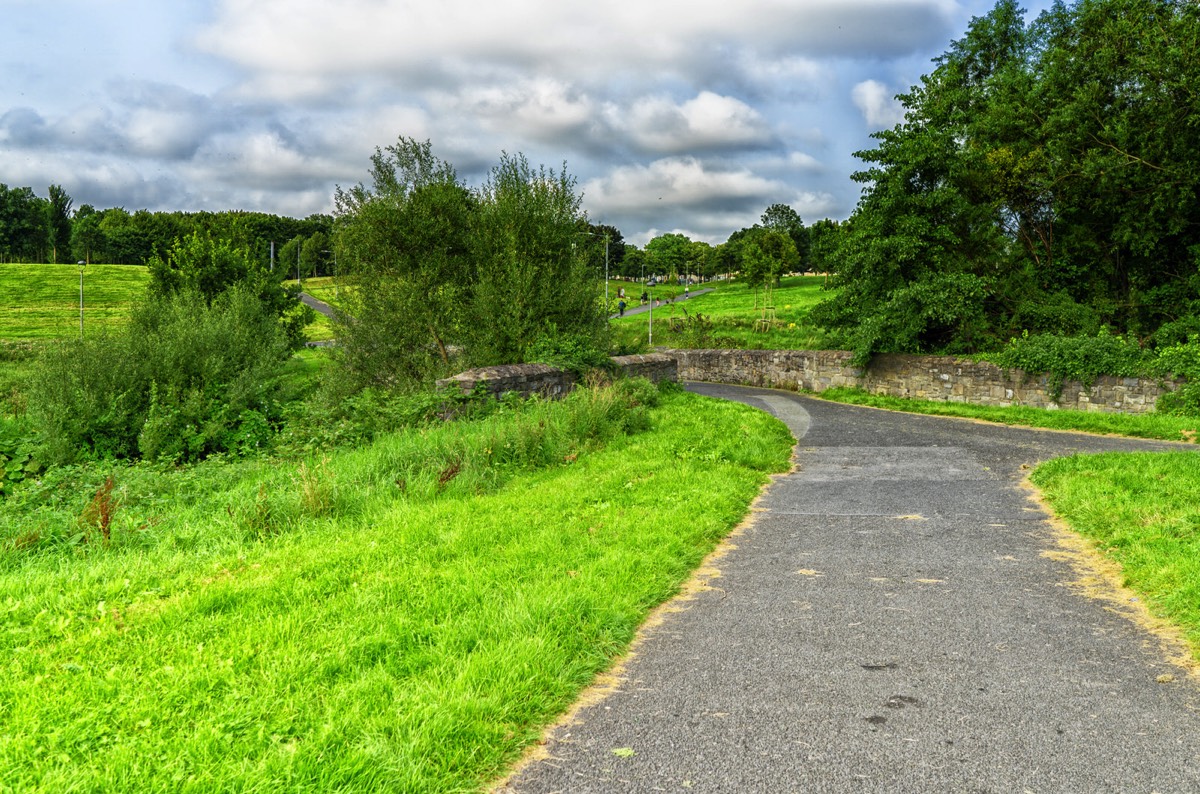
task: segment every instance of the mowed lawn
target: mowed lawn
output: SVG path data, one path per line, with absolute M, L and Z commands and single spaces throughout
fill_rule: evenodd
M 35 340 L 72 337 L 79 334 L 80 308 L 80 279 L 78 266 L 45 264 L 0 264 L 0 340 Z M 129 315 L 130 307 L 143 296 L 150 277 L 145 266 L 105 265 L 89 265 L 84 268 L 84 331 L 112 326 Z
M 763 311 L 766 296 L 739 282 L 714 282 L 693 286 L 692 293 L 711 288 L 713 292 L 678 302 L 664 303 L 653 310 L 653 345 L 672 347 L 717 347 L 751 349 L 821 349 L 827 346 L 826 333 L 808 322 L 808 314 L 815 305 L 833 295 L 824 289 L 824 276 L 797 276 L 785 278 L 773 292 L 774 315 Z M 623 343 L 650 342 L 650 318 L 646 313 L 613 320 L 614 331 Z M 653 298 L 674 301 L 683 291 L 682 287 L 672 286 L 649 289 Z M 689 318 L 699 314 L 712 323 L 705 338 L 697 338 L 695 325 L 688 331 Z M 632 298 L 630 308 L 638 307 L 643 286 L 625 285 Z M 757 322 L 764 317 L 773 321 L 766 325 Z

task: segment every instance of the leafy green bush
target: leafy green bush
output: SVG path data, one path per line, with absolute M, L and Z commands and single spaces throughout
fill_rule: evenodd
M 208 302 L 198 293 L 188 290 L 149 299 L 136 309 L 130 323 L 118 333 L 49 345 L 37 363 L 30 387 L 29 417 L 38 434 L 46 462 L 59 464 L 89 457 L 145 458 L 178 461 L 195 460 L 215 452 L 245 448 L 252 438 L 262 441 L 262 418 L 279 415 L 274 399 L 279 373 L 291 347 L 286 332 L 248 286 L 234 286 Z
M 1063 384 L 1066 380 L 1077 380 L 1087 388 L 1101 375 L 1124 377 L 1142 377 L 1153 373 L 1156 368 L 1152 354 L 1140 347 L 1135 340 L 1112 334 L 1106 329 L 1102 329 L 1094 336 L 1064 336 L 1053 334 L 1024 334 L 1019 338 L 1015 338 L 1000 352 L 986 357 L 1000 367 L 1020 369 L 1030 374 L 1046 373 L 1050 375 L 1049 388 L 1054 399 L 1060 396 Z
M 527 350 L 526 360 L 530 362 L 548 364 L 571 372 L 581 377 L 593 369 L 612 372 L 615 368 L 607 351 L 595 335 L 581 332 L 561 332 L 552 326 L 540 334 Z
M 1155 409 L 1163 413 L 1177 415 L 1200 416 L 1200 335 L 1191 334 L 1187 342 L 1163 347 L 1158 350 L 1157 369 L 1162 374 L 1184 378 L 1186 382 L 1177 391 L 1160 396 Z
M 13 487 L 30 476 L 35 475 L 43 468 L 35 455 L 35 441 L 32 435 L 26 432 L 22 425 L 16 420 L 0 417 L 0 499 L 9 494 Z

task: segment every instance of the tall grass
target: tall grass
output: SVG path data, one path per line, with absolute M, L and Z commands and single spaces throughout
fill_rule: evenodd
M 634 383 L 613 390 L 591 389 L 561 403 L 537 403 L 486 418 L 386 435 L 358 450 L 335 450 L 294 463 L 262 460 L 211 462 L 180 468 L 99 466 L 65 469 L 0 506 L 0 647 L 6 668 L 0 678 L 0 788 L 23 791 L 467 791 L 495 778 L 626 644 L 649 609 L 671 595 L 712 546 L 738 521 L 769 472 L 786 468 L 791 441 L 781 423 L 752 409 Z M 111 475 L 114 482 L 109 544 L 78 539 L 78 517 Z

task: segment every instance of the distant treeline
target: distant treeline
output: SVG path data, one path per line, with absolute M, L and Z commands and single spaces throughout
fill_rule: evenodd
M 294 270 L 298 263 L 297 246 L 311 255 L 298 257 L 307 273 L 327 271 L 331 255 L 327 250 L 334 220 L 329 215 L 315 214 L 303 219 L 248 211 L 152 212 L 144 209 L 130 212 L 123 208 L 98 209 L 86 203 L 73 210 L 71 197 L 58 185 L 50 185 L 47 198 L 40 197 L 29 187 L 11 188 L 0 182 L 0 262 L 69 263 L 77 262 L 143 265 L 155 254 L 164 254 L 175 241 L 197 233 L 219 239 L 250 251 L 255 260 L 270 261 L 272 241 L 279 266 Z

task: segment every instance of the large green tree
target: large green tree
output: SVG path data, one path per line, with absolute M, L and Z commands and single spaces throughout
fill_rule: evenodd
M 1191 56 L 1200 44 L 1200 11 L 1196 4 L 1166 0 L 1081 0 L 1071 5 L 1059 3 L 1028 25 L 1014 0 L 1001 0 L 987 16 L 973 20 L 966 35 L 935 61 L 936 69 L 900 98 L 906 110 L 904 123 L 875 134 L 878 147 L 858 154 L 869 166 L 855 176 L 865 192 L 852 218 L 837 234 L 836 245 L 822 252 L 840 293 L 814 311 L 815 320 L 842 334 L 863 358 L 884 351 L 966 351 L 994 345 L 1021 331 L 1087 333 L 1105 324 L 1143 336 L 1162 328 L 1175 328 L 1177 336 L 1196 324 L 1200 249 L 1200 124 L 1200 60 Z
M 60 185 L 50 185 L 49 190 L 49 199 L 46 206 L 48 240 L 51 251 L 51 262 L 56 263 L 63 261 L 70 261 L 71 249 L 71 228 L 72 222 L 71 215 L 72 199 Z
M 337 191 L 336 249 L 339 265 L 357 284 L 344 316 L 339 319 L 340 354 L 356 382 L 392 386 L 420 385 L 456 367 L 523 362 L 543 342 L 568 338 L 572 346 L 603 344 L 605 329 L 600 280 L 588 260 L 588 251 L 594 244 L 572 177 L 564 171 L 532 167 L 523 156 L 504 155 L 479 189 L 466 188 L 452 165 L 434 156 L 431 144 L 403 137 L 394 145 L 377 150 L 372 159 L 371 184 Z
M 337 191 L 336 256 L 355 284 L 344 314 L 337 319 L 341 343 L 337 352 L 350 374 L 361 384 L 402 385 L 425 382 L 450 370 L 450 349 L 462 341 L 464 306 L 476 271 L 468 254 L 469 223 L 475 200 L 459 179 L 453 166 L 433 155 L 431 144 L 401 137 L 397 143 L 376 151 L 371 160 L 371 184 Z
M 470 321 L 464 324 L 469 360 L 475 364 L 499 364 L 525 361 L 532 345 L 542 337 L 569 336 L 596 343 L 604 337 L 606 310 L 601 301 L 602 287 L 579 245 L 579 226 L 586 220 L 574 178 L 565 171 L 531 166 L 523 155 L 504 155 L 477 192 L 469 236 L 473 275 L 465 301 Z

